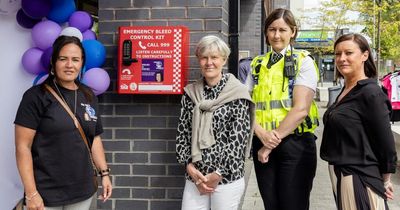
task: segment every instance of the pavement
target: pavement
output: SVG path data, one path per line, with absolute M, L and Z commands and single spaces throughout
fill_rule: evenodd
M 310 210 L 336 210 L 331 184 L 328 171 L 328 163 L 319 158 L 319 149 L 321 141 L 323 129 L 323 124 L 319 123 L 322 124 L 316 129 L 315 134 L 318 137 L 317 142 L 317 169 L 315 179 L 314 177 L 313 187 L 310 198 Z M 241 203 L 241 210 L 263 210 L 263 202 L 260 195 L 257 184 L 253 166 L 253 161 L 249 159 L 246 162 L 246 170 L 245 179 L 247 184 L 245 193 Z M 395 199 L 388 202 L 390 210 L 400 210 L 400 178 L 399 173 L 394 174 L 396 175 L 392 175 L 392 181 L 394 185 Z M 327 102 L 317 102 L 318 106 L 319 106 L 320 116 L 322 119 L 323 114 L 326 110 L 326 106 Z M 400 147 L 397 147 L 397 153 L 400 154 Z M 400 171 L 399 167 L 396 171 Z M 400 141 L 398 138 L 397 143 Z

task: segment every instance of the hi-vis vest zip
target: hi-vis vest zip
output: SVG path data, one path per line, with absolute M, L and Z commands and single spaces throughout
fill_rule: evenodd
M 272 130 L 278 128 L 280 123 L 286 116 L 292 107 L 292 99 L 291 94 L 293 87 L 294 78 L 290 79 L 284 76 L 284 58 L 280 59 L 279 61 L 268 68 L 267 64 L 272 54 L 271 51 L 265 55 L 258 56 L 254 58 L 251 64 L 252 70 L 252 74 L 255 80 L 255 83 L 252 95 L 252 99 L 256 105 L 256 120 L 265 130 Z M 294 132 L 298 134 L 305 132 L 309 132 L 314 133 L 314 131 L 319 124 L 318 120 L 319 116 L 317 106 L 313 99 L 308 116 L 306 118 L 298 127 Z M 308 51 L 298 50 L 293 50 L 293 57 L 295 61 L 296 71 L 296 78 L 298 74 L 301 64 L 305 57 L 309 56 Z M 314 61 L 318 77 L 319 79 L 319 71 Z M 286 55 L 290 55 L 290 51 L 288 50 Z

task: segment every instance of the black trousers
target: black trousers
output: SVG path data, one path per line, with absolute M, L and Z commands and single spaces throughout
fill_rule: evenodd
M 316 156 L 316 145 L 315 141 L 316 137 L 311 133 L 304 133 L 302 136 L 290 135 L 283 139 L 279 146 L 274 149 L 270 154 L 268 163 L 263 164 L 257 160 L 257 151 L 263 146 L 260 140 L 255 135 L 253 141 L 253 158 L 258 186 L 264 203 L 265 210 L 309 210 L 309 199 L 313 181 L 315 174 L 317 161 Z

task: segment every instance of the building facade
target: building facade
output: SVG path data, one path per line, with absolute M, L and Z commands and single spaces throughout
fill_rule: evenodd
M 239 43 L 239 48 L 241 57 L 255 57 L 261 53 L 261 44 L 265 44 L 264 39 L 260 39 L 263 35 L 262 16 L 262 12 L 263 6 L 262 1 L 258 0 L 240 0 L 240 14 Z

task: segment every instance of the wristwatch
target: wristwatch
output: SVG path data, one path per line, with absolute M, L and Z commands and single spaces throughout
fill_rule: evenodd
M 222 174 L 219 169 L 216 169 L 214 172 L 221 177 L 222 177 Z

